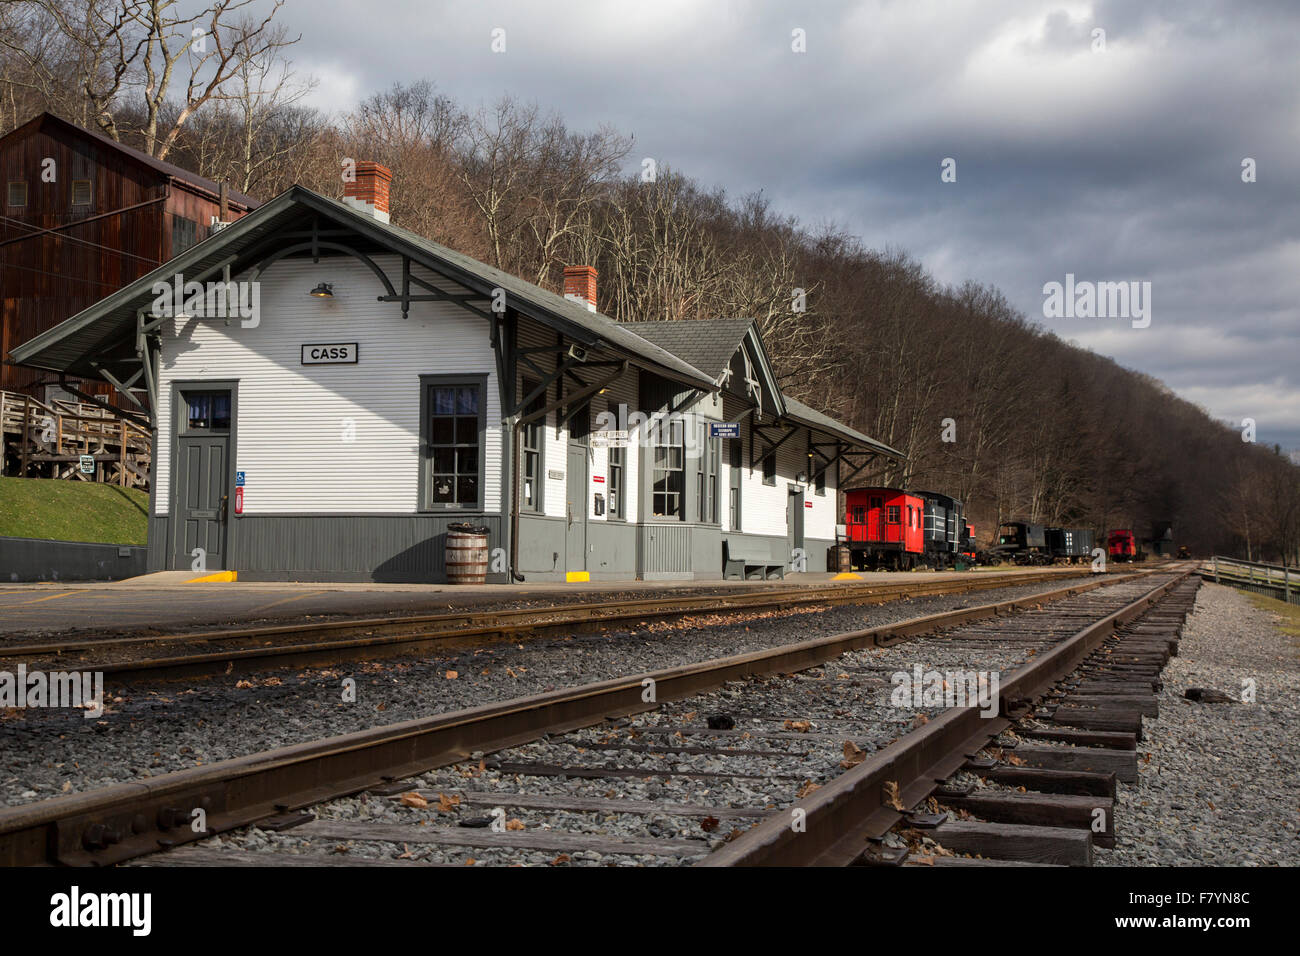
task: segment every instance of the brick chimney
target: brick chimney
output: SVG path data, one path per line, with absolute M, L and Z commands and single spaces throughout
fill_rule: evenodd
M 569 266 L 564 269 L 564 297 L 584 305 L 588 310 L 593 312 L 597 311 L 596 298 L 596 288 L 597 270 L 590 266 Z
M 355 182 L 344 182 L 344 203 L 385 223 L 390 222 L 389 207 L 389 198 L 392 173 L 388 168 L 376 162 L 364 161 L 357 163 L 355 169 Z

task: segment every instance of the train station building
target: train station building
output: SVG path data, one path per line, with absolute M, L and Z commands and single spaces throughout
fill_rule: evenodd
M 582 265 L 565 269 L 564 296 L 542 289 L 389 223 L 389 172 L 380 165 L 361 163 L 342 203 L 296 186 L 131 284 L 12 351 L 14 360 L 43 371 L 116 384 L 154 431 L 149 532 L 149 569 L 231 570 L 242 580 L 357 581 L 443 581 L 445 536 L 453 524 L 486 528 L 490 558 L 489 581 L 696 580 L 825 570 L 840 521 L 836 492 L 875 458 L 900 453 L 783 394 L 755 322 L 748 319 L 618 323 L 596 311 L 596 270 Z

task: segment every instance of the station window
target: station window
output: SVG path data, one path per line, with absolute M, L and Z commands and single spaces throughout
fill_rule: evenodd
M 20 180 L 18 181 L 9 181 L 7 191 L 7 205 L 11 207 L 23 207 L 27 205 L 27 183 Z
M 816 474 L 814 478 L 814 489 L 817 496 L 826 496 L 826 471 L 824 468 Z
M 187 408 L 187 416 L 185 426 L 186 433 L 212 432 L 229 432 L 231 421 L 231 397 L 229 391 L 215 391 L 213 392 L 184 392 L 184 398 Z
M 74 206 L 91 206 L 92 198 L 91 180 L 86 179 L 72 181 L 71 204 Z
M 697 510 L 698 520 L 702 523 L 717 523 L 719 519 L 717 484 L 720 467 L 719 439 L 709 437 L 707 421 L 700 423 L 701 447 L 700 469 L 698 473 L 697 502 Z
M 901 515 L 900 506 L 892 505 L 887 507 L 887 522 L 890 524 L 899 524 Z
M 422 405 L 423 432 L 425 453 L 422 457 L 424 507 L 434 509 L 477 509 L 482 507 L 482 477 L 484 416 L 483 385 L 476 383 L 440 383 L 426 383 Z
M 765 485 L 775 485 L 776 481 L 776 454 L 774 450 L 766 454 L 762 460 L 762 480 Z
M 622 446 L 609 446 L 608 451 L 608 517 L 613 518 L 624 518 L 625 450 Z
M 668 421 L 657 421 L 651 429 L 652 459 L 652 512 L 653 516 L 684 518 L 683 497 L 685 478 L 684 424 L 679 418 Z
M 728 530 L 733 531 L 741 530 L 742 513 L 741 500 L 741 486 L 743 471 L 743 442 L 738 438 L 730 440 L 729 457 L 729 519 Z
M 545 415 L 524 425 L 522 430 L 523 456 L 523 508 L 539 513 L 544 508 L 543 455 Z M 543 390 L 524 408 L 524 415 L 538 411 L 546 405 L 547 391 Z M 526 397 L 539 387 L 539 382 L 525 379 L 522 384 L 522 397 Z

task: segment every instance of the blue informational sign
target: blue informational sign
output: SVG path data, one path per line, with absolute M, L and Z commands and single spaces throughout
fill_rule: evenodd
M 710 437 L 715 438 L 740 438 L 740 423 L 710 423 Z
M 245 487 L 245 471 L 236 471 L 236 479 L 235 483 L 236 487 Z

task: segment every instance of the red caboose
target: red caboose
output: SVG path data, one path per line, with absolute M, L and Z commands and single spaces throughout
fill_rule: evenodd
M 1126 562 L 1140 560 L 1140 554 L 1134 533 L 1127 529 L 1119 529 L 1110 531 L 1108 536 L 1107 551 L 1109 560 L 1116 562 Z
M 865 568 L 886 567 L 897 569 L 912 569 L 922 557 L 924 546 L 923 536 L 924 500 L 900 490 L 883 488 L 865 488 L 846 491 L 846 543 L 851 553 L 853 566 Z

